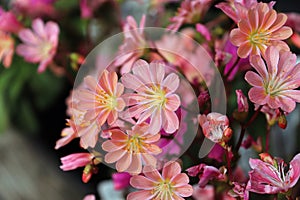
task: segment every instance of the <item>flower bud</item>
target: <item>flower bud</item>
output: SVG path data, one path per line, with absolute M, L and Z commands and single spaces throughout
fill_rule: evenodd
M 260 153 L 259 155 L 261 160 L 272 165 L 274 165 L 274 160 L 271 156 L 270 154 L 266 153 Z
M 91 164 L 87 164 L 89 165 L 86 165 L 83 171 L 82 176 L 82 180 L 85 184 L 86 183 L 91 179 L 93 172 L 93 166 Z
M 248 112 L 249 108 L 247 97 L 243 94 L 242 90 L 238 89 L 240 90 L 236 90 L 237 100 L 238 108 L 238 112 Z
M 287 122 L 286 117 L 282 112 L 278 119 L 278 126 L 283 129 L 285 129 L 287 126 Z

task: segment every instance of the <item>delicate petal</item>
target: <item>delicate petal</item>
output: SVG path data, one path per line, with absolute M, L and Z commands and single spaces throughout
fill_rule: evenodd
M 130 180 L 130 184 L 134 187 L 138 189 L 147 189 L 151 190 L 155 186 L 155 182 L 154 182 L 151 180 L 143 176 L 139 175 L 135 176 L 133 176 Z
M 165 179 L 170 179 L 175 176 L 181 173 L 181 169 L 180 165 L 176 162 L 173 162 L 171 161 L 166 164 L 165 165 L 162 172 L 162 177 Z

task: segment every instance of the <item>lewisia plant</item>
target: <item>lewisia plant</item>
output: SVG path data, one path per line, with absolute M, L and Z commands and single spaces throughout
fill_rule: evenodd
M 37 110 L 43 126 L 47 121 L 51 126 L 67 118 L 65 127 L 60 127 L 61 134 L 53 146 L 60 151 L 67 147 L 68 155 L 62 156 L 60 168 L 64 171 L 80 170 L 82 182 L 97 181 L 97 174 L 110 180 L 111 190 L 105 190 L 112 199 L 115 191 L 120 189 L 121 198 L 131 200 L 176 200 L 189 199 L 202 200 L 225 199 L 296 199 L 300 197 L 299 181 L 300 173 L 300 149 L 298 143 L 297 129 L 299 125 L 300 79 L 300 65 L 297 60 L 300 43 L 300 15 L 296 13 L 279 13 L 274 1 L 268 3 L 255 0 L 227 0 L 223 1 L 201 0 L 136 0 L 132 1 L 86 0 L 75 1 L 37 0 L 11 0 L 9 5 L 0 6 L 0 95 L 0 130 L 8 123 L 7 116 L 31 127 L 40 120 L 30 120 Z M 96 62 L 89 62 L 89 52 L 103 39 L 120 31 L 124 31 L 115 43 L 101 51 L 92 51 Z M 55 103 L 68 95 L 59 98 L 63 91 L 71 92 L 66 100 L 67 108 L 66 115 L 59 117 L 56 109 L 50 109 L 52 104 L 62 108 L 63 102 Z M 104 194 L 93 193 L 79 198 L 87 200 L 105 199 Z M 46 118 L 45 110 L 55 111 L 55 118 Z M 147 27 L 155 27 L 158 32 L 151 31 Z M 74 82 L 77 86 L 69 91 Z

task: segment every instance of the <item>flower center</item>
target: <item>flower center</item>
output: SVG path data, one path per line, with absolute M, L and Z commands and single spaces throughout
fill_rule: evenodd
M 117 98 L 113 95 L 109 95 L 103 90 L 99 90 L 99 93 L 97 97 L 96 96 L 97 100 L 97 102 L 101 105 L 99 106 L 103 106 L 109 110 L 114 110 L 117 105 Z
M 269 41 L 269 36 L 268 32 L 260 30 L 257 30 L 253 32 L 249 35 L 249 38 L 248 38 L 251 44 L 256 45 L 265 44 L 263 45 L 268 45 Z
M 143 153 L 143 141 L 144 139 L 138 135 L 134 135 L 130 137 L 129 137 L 127 141 L 127 143 L 126 150 L 131 153 L 135 154 L 139 153 Z
M 48 42 L 45 42 L 41 44 L 41 49 L 40 47 L 41 54 L 43 58 L 44 59 L 48 58 L 51 54 L 52 44 Z
M 149 102 L 152 106 L 159 107 L 164 107 L 167 101 L 166 94 L 165 90 L 161 89 L 159 85 L 154 85 L 150 87 L 150 90 L 148 90 L 147 95 L 146 94 L 148 100 L 151 102 Z
M 172 184 L 170 180 L 167 179 L 165 180 L 160 181 L 152 191 L 153 195 L 154 193 L 154 197 L 153 199 L 161 200 L 162 199 L 172 199 L 173 193 L 173 188 Z

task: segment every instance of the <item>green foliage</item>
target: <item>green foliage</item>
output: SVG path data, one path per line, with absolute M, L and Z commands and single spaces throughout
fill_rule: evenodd
M 39 123 L 38 114 L 44 111 L 52 105 L 64 87 L 64 79 L 57 77 L 47 70 L 47 71 L 41 74 L 37 74 L 37 66 L 35 65 L 24 62 L 21 58 L 15 56 L 14 62 L 10 68 L 4 69 L 1 65 L 0 82 L 0 132 L 3 132 L 10 124 L 25 131 L 31 133 L 36 133 L 39 129 Z

